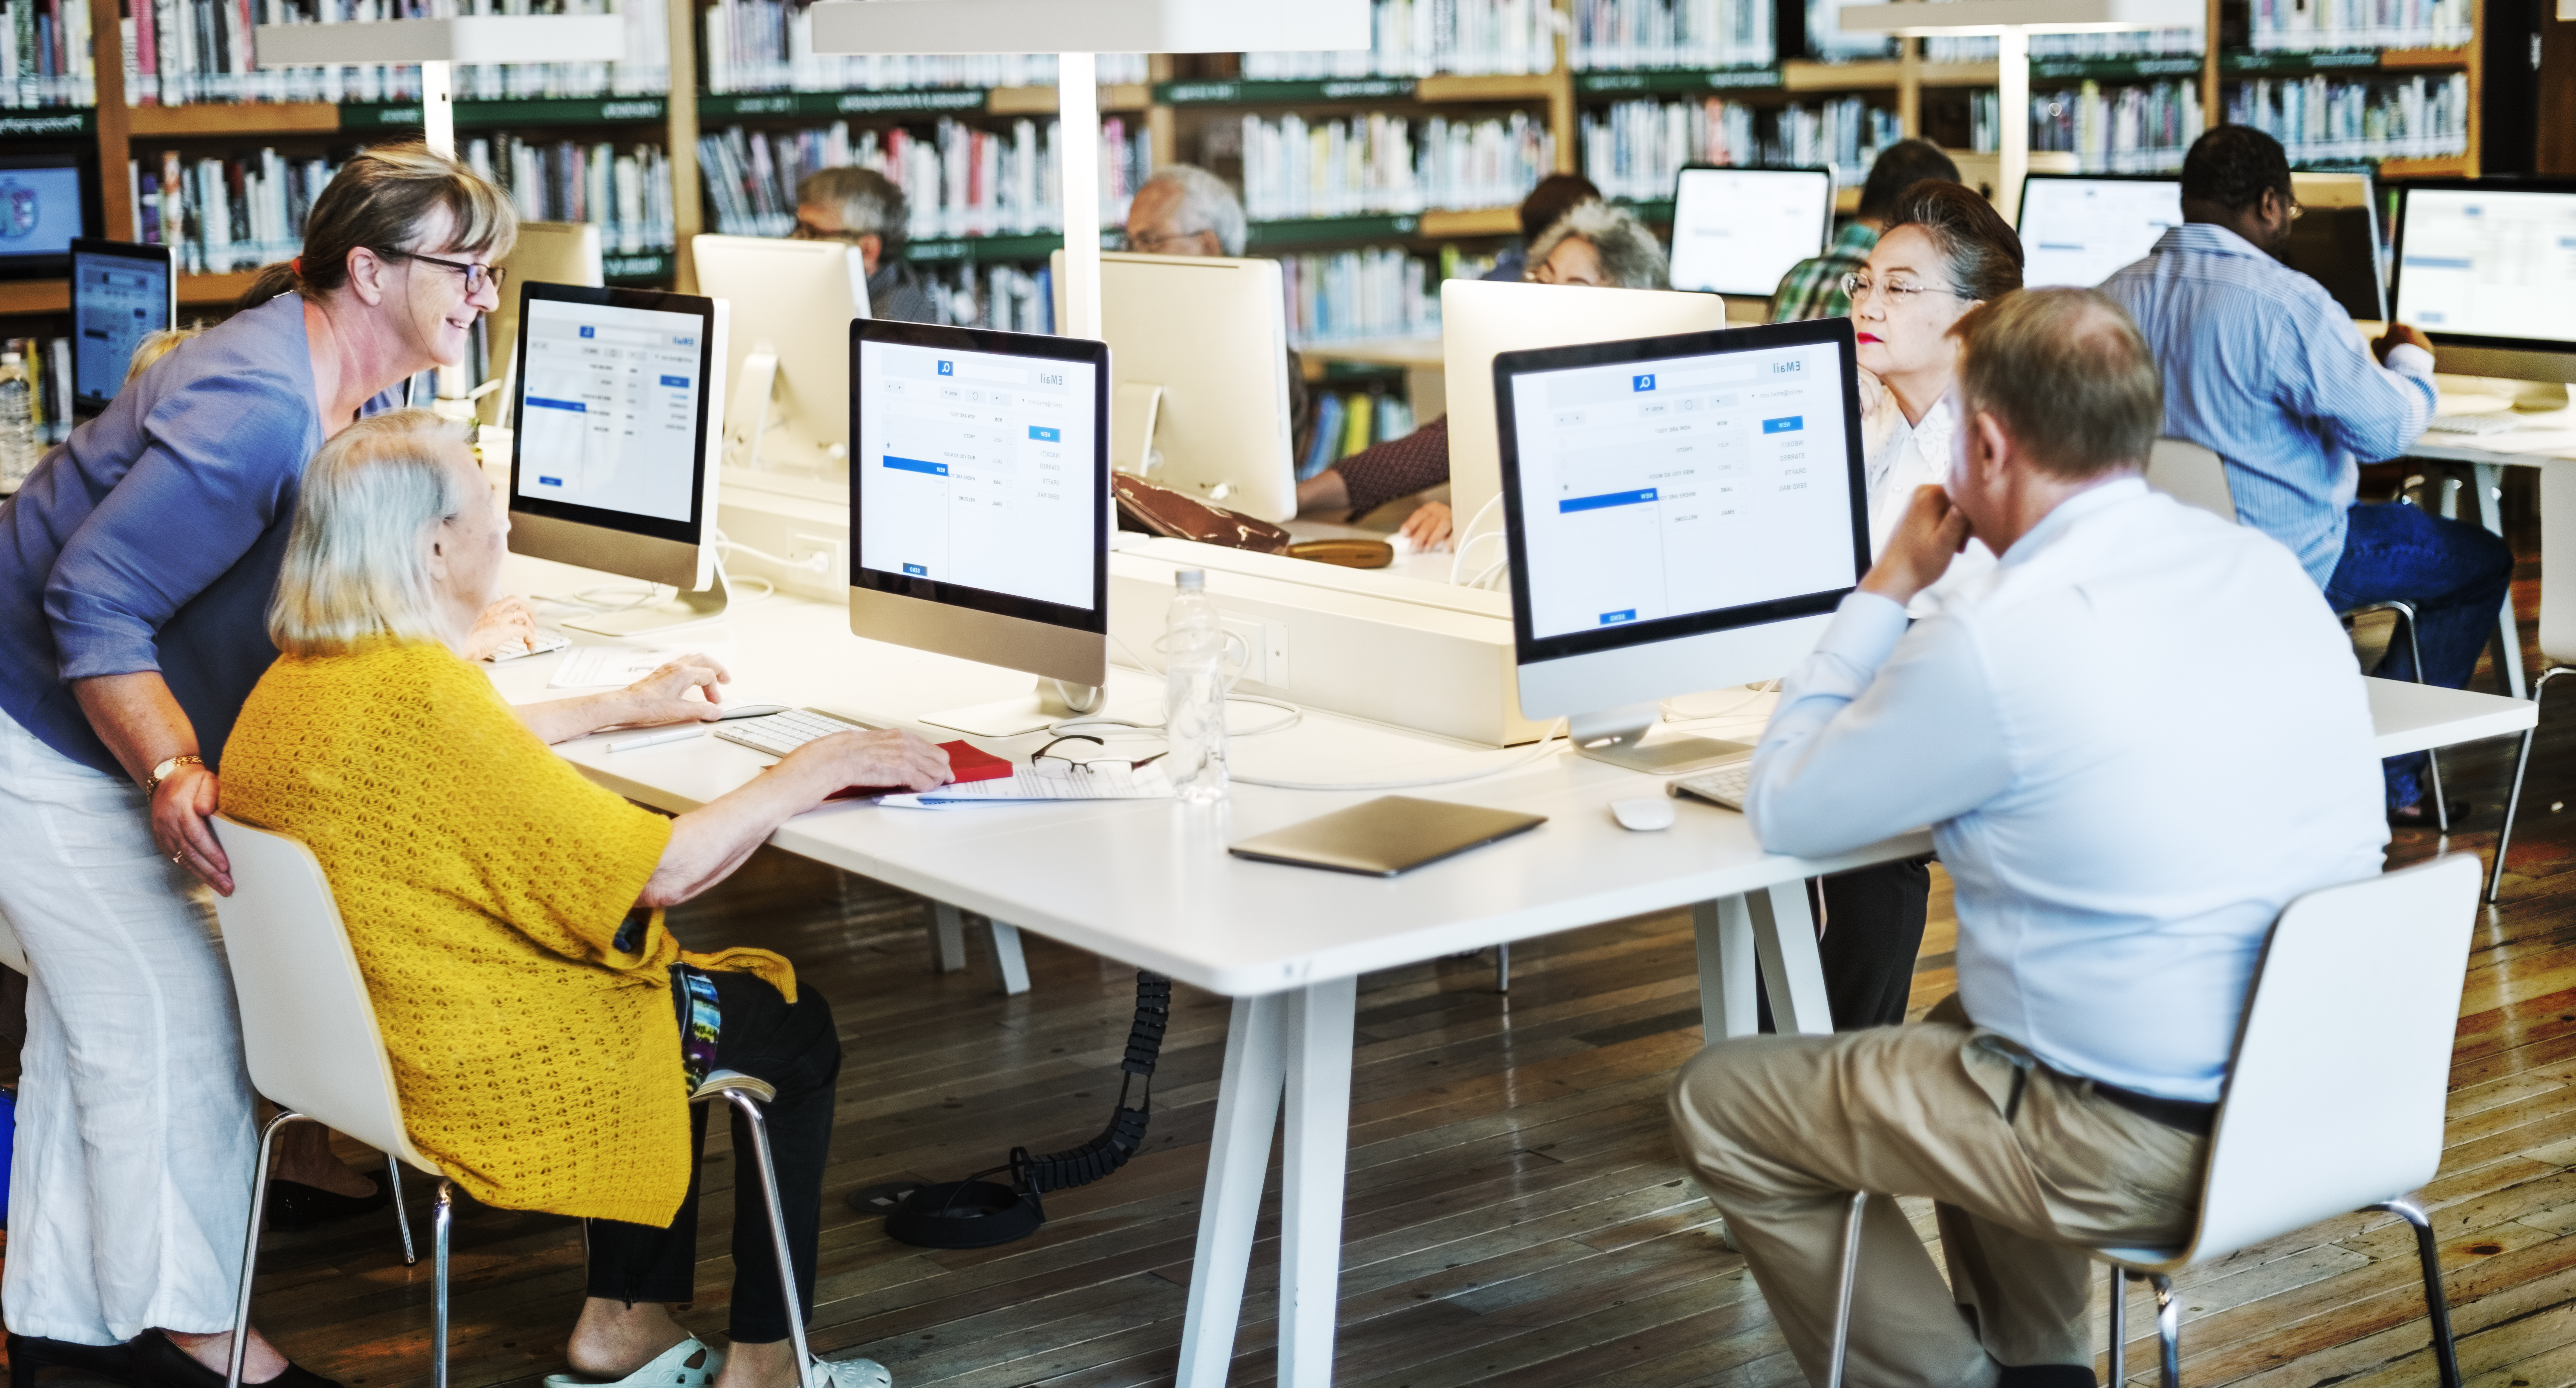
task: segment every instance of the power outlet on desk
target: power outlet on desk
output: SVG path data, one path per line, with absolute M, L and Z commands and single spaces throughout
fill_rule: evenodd
M 811 564 L 818 554 L 828 560 L 819 570 L 824 579 L 846 584 L 850 578 L 848 565 L 843 552 L 845 536 L 838 534 L 821 534 L 800 532 L 794 534 L 786 557 L 794 564 Z
M 1289 627 L 1284 621 L 1225 615 L 1223 619 L 1226 631 L 1240 643 L 1244 667 L 1239 677 L 1244 682 L 1259 684 L 1284 692 L 1291 686 Z M 1229 651 L 1229 660 L 1237 658 L 1236 652 Z

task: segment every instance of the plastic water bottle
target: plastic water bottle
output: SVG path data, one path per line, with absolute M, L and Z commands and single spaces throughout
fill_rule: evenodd
M 1185 570 L 1176 574 L 1177 593 L 1169 608 L 1164 648 L 1167 678 L 1165 709 L 1168 775 L 1180 800 L 1210 805 L 1226 798 L 1228 786 L 1225 711 L 1225 635 L 1220 611 L 1205 590 L 1204 571 Z
M 19 353 L 0 354 L 0 493 L 14 493 L 34 469 L 40 456 L 33 419 L 31 381 Z

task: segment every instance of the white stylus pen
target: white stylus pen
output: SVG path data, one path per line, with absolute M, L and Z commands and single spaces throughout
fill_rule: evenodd
M 699 737 L 704 733 L 703 727 L 688 727 L 682 729 L 667 731 L 611 742 L 606 745 L 606 751 L 613 753 Z

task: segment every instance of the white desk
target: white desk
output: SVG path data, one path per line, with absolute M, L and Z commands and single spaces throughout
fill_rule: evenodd
M 2470 435 L 2428 430 L 2408 452 L 2410 458 L 2465 465 L 2470 473 L 2478 523 L 2499 536 L 2503 535 L 2499 494 L 2503 468 L 2511 466 L 2537 467 L 2576 460 L 2576 407 L 2551 412 L 2520 415 L 2518 427 L 2494 434 Z M 2498 658 L 2509 688 L 2520 696 L 2528 687 L 2523 677 L 2519 634 L 2509 594 L 2500 615 Z M 2465 391 L 2454 385 L 2444 390 L 2436 407 L 2441 414 L 2502 411 L 2508 403 L 2503 397 Z M 2456 498 L 2445 487 L 2439 509 L 2442 514 L 2456 518 Z
M 1705 1033 L 1713 1038 L 1752 1032 L 1757 959 L 1783 1030 L 1831 1030 L 1803 878 L 1929 852 L 1929 833 L 1915 832 L 1852 853 L 1813 860 L 1764 853 L 1741 815 L 1686 801 L 1672 830 L 1639 835 L 1614 826 L 1606 803 L 1656 788 L 1652 778 L 1558 754 L 1486 779 L 1404 793 L 1547 814 L 1536 832 L 1388 881 L 1234 859 L 1226 843 L 1368 799 L 1375 792 L 1319 793 L 1238 786 L 1226 807 L 1130 802 L 909 811 L 855 804 L 829 805 L 782 827 L 772 844 L 1235 998 L 1187 1307 L 1179 1383 L 1221 1385 L 1232 1352 L 1271 1137 L 1284 1096 L 1287 1128 L 1279 1347 L 1281 1384 L 1313 1388 L 1331 1381 L 1356 982 L 1358 974 L 1686 904 L 1696 916 Z M 777 598 L 736 607 L 725 622 L 664 639 L 733 642 L 740 687 L 768 697 L 899 720 L 1026 693 L 1027 676 L 853 638 L 838 607 Z M 1240 773 L 1314 781 L 1401 779 L 1519 761 L 1527 752 L 1476 749 L 1313 712 L 1294 730 L 1236 741 L 1231 759 Z M 594 736 L 558 748 L 596 782 L 647 805 L 685 812 L 749 780 L 771 759 L 713 736 L 613 754 Z M 2373 694 L 2396 725 L 2381 737 L 2381 755 L 2530 726 L 2529 702 L 2394 684 Z M 567 592 L 601 583 L 600 575 L 513 557 L 506 579 L 512 591 Z M 539 699 L 559 655 L 495 666 L 495 683 L 514 701 Z M 1110 707 L 1154 714 L 1160 684 L 1133 671 L 1113 670 Z M 1750 739 L 1768 713 L 1767 699 L 1693 730 Z M 1035 736 L 979 743 L 1020 757 L 1035 749 Z M 1239 721 L 1256 726 L 1272 711 L 1245 707 Z

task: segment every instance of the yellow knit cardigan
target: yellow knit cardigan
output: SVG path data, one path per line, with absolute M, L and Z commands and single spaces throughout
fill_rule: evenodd
M 500 1207 L 668 1226 L 692 1175 L 687 1094 L 667 969 L 675 961 L 757 973 L 795 999 L 791 966 L 766 950 L 683 954 L 655 911 L 635 952 L 617 951 L 613 941 L 670 839 L 670 822 L 588 782 L 522 724 L 479 670 L 442 647 L 375 639 L 339 656 L 279 658 L 253 691 L 221 756 L 221 803 L 226 814 L 305 842 L 324 867 L 374 1003 L 413 1144 L 475 1198 Z

